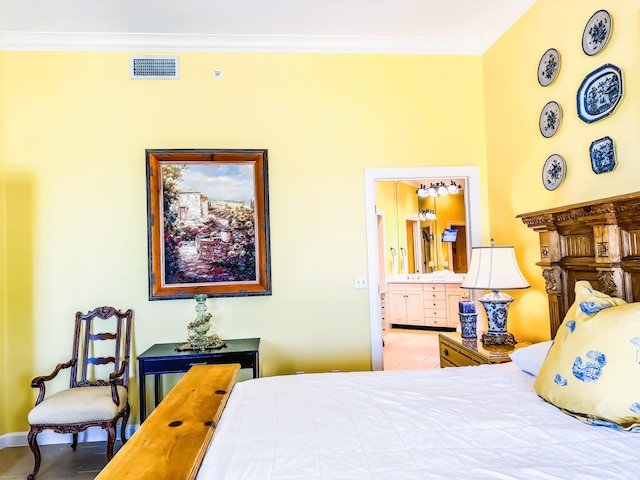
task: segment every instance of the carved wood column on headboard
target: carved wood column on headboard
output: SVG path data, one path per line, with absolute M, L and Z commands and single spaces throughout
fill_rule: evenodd
M 541 267 L 548 299 L 551 334 L 553 338 L 574 298 L 573 287 L 576 281 L 587 280 L 599 291 L 631 301 L 640 301 L 640 192 L 518 215 L 524 224 L 539 233 L 540 261 L 536 264 Z

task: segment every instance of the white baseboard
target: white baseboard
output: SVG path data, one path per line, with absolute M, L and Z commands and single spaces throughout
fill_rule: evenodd
M 38 435 L 37 439 L 38 445 L 61 444 L 72 444 L 72 434 L 59 434 L 49 430 L 45 430 Z M 28 445 L 27 436 L 28 432 L 12 432 L 0 436 L 0 449 L 11 447 Z M 78 439 L 79 443 L 107 441 L 107 437 L 106 432 L 102 429 L 98 427 L 91 427 L 78 435 Z M 134 425 L 127 425 L 126 430 L 126 435 L 128 439 L 139 427 L 138 423 Z M 116 438 L 118 441 L 120 429 L 118 427 Z
M 17 446 L 27 445 L 27 432 L 15 432 L 13 433 L 8 433 L 0 436 L 0 449 Z

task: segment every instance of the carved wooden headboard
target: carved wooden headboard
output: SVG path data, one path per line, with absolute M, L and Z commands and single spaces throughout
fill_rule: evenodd
M 553 338 L 574 298 L 573 287 L 576 281 L 587 280 L 599 291 L 622 298 L 628 302 L 640 301 L 640 192 L 518 215 L 525 225 L 539 233 L 540 251 L 540 260 L 537 264 L 542 269 L 549 306 L 551 334 Z

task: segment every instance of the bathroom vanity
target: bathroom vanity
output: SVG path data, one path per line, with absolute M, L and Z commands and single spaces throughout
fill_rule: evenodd
M 396 326 L 426 327 L 448 329 L 455 329 L 459 325 L 458 306 L 458 301 L 470 300 L 469 290 L 460 288 L 464 275 L 447 272 L 438 272 L 427 274 L 403 274 L 389 275 L 387 279 L 386 306 L 387 323 Z

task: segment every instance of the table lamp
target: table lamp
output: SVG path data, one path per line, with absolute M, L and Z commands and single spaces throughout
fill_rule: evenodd
M 507 331 L 507 316 L 509 305 L 515 298 L 498 290 L 524 289 L 530 286 L 522 274 L 517 264 L 513 246 L 493 246 L 493 239 L 490 247 L 472 247 L 470 266 L 461 287 L 468 289 L 491 290 L 491 292 L 484 295 L 478 299 L 482 304 L 486 312 L 488 324 L 488 331 L 482 334 L 482 342 L 484 346 L 495 345 L 515 345 L 514 336 Z

